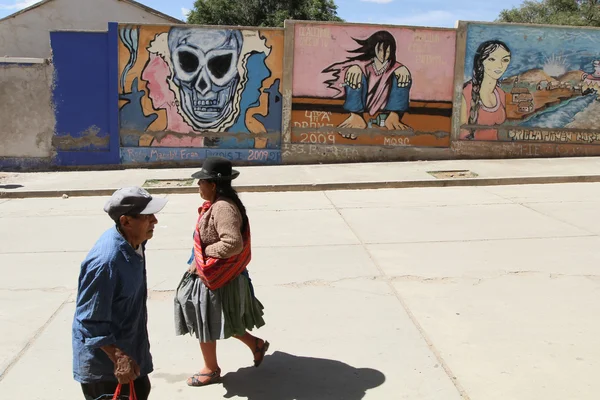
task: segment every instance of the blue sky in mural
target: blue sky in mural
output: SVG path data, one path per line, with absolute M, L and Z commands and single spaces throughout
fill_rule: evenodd
M 591 73 L 593 69 L 591 64 L 593 60 L 600 59 L 600 32 L 588 30 L 575 30 L 567 28 L 548 28 L 512 27 L 508 30 L 500 26 L 474 24 L 469 26 L 467 34 L 467 49 L 465 63 L 465 81 L 472 79 L 473 57 L 479 45 L 485 41 L 495 39 L 503 41 L 511 51 L 511 63 L 503 77 L 509 77 L 529 70 L 538 68 L 543 69 L 552 76 L 575 70 L 580 70 Z
M 456 20 L 482 21 L 493 21 L 498 15 L 502 9 L 518 5 L 522 2 L 518 0 L 508 0 L 501 2 L 477 2 L 475 7 L 471 0 L 336 0 L 339 15 L 349 22 L 359 22 L 381 24 L 410 25 L 453 28 Z M 141 3 L 177 18 L 183 19 L 185 12 L 193 7 L 194 0 L 137 0 Z M 37 0 L 0 0 L 0 18 L 6 16 L 38 2 Z

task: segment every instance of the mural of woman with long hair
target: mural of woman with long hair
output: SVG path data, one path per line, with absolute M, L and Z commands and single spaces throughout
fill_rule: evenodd
M 339 127 L 344 128 L 355 128 L 363 129 L 368 126 L 361 113 L 368 112 L 372 116 L 379 112 L 386 112 L 385 127 L 391 130 L 406 130 L 410 128 L 401 122 L 403 114 L 408 110 L 409 102 L 409 94 L 412 81 L 411 75 L 407 67 L 398 62 L 396 58 L 396 42 L 392 34 L 386 31 L 377 31 L 365 40 L 353 39 L 361 47 L 348 51 L 357 55 L 348 58 L 344 61 L 335 63 L 324 69 L 322 73 L 333 73 L 333 78 L 324 82 L 331 88 L 338 91 L 336 98 L 345 96 L 344 109 L 351 114 Z M 356 139 L 356 135 L 350 135 L 350 139 Z M 343 92 L 339 87 L 344 87 Z
M 465 84 L 463 89 L 461 113 L 461 123 L 471 125 L 498 125 L 504 123 L 506 119 L 506 94 L 500 87 L 498 81 L 506 71 L 511 61 L 511 51 L 504 42 L 497 40 L 492 40 L 481 43 L 474 56 L 472 79 Z M 463 129 L 460 135 L 460 139 L 493 140 L 498 140 L 497 131 L 492 129 L 486 130 L 477 129 L 474 133 Z

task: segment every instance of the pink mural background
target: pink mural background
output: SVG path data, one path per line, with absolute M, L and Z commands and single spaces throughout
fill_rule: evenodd
M 332 98 L 336 93 L 323 82 L 332 75 L 320 72 L 333 63 L 345 60 L 351 54 L 347 52 L 360 46 L 351 38 L 363 39 L 380 30 L 386 30 L 394 36 L 397 46 L 397 59 L 410 70 L 413 81 L 410 96 L 411 100 L 452 101 L 454 72 L 456 33 L 452 30 L 445 30 L 394 28 L 375 26 L 354 26 L 319 24 L 296 24 L 295 33 L 293 83 L 293 97 L 311 97 Z

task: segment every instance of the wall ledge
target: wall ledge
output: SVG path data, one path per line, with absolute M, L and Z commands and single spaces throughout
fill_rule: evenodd
M 18 64 L 22 65 L 27 64 L 33 65 L 34 64 L 49 64 L 49 59 L 45 58 L 36 58 L 14 57 L 8 57 L 4 56 L 6 57 L 0 57 L 0 64 Z

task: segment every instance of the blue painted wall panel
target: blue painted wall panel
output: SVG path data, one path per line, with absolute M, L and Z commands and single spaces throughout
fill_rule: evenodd
M 118 112 L 117 104 L 117 78 L 113 77 L 117 64 L 117 32 L 115 27 L 109 26 L 109 33 L 87 32 L 51 32 L 51 41 L 55 71 L 55 79 L 53 93 L 56 117 L 56 131 L 53 143 L 57 151 L 56 164 L 61 165 L 84 165 L 119 164 L 118 126 L 115 130 L 114 114 Z

